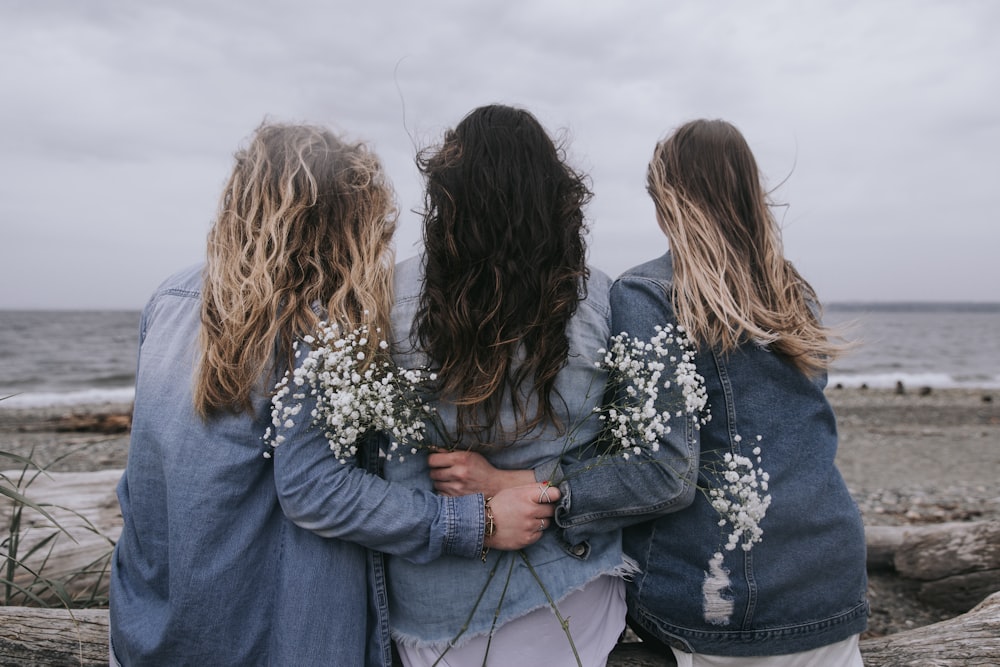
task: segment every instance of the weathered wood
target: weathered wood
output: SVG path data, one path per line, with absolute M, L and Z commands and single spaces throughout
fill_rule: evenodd
M 910 578 L 932 581 L 963 572 L 980 571 L 1000 568 L 1000 522 L 958 522 L 929 525 L 909 532 L 903 548 L 895 556 L 896 571 Z
M 866 667 L 918 667 L 922 666 L 945 667 L 956 667 L 995 666 L 1000 664 L 1000 593 L 995 593 L 967 613 L 942 622 L 862 642 L 861 648 Z
M 21 432 L 42 432 L 51 431 L 59 433 L 89 433 L 122 434 L 130 431 L 132 415 L 130 411 L 125 413 L 115 412 L 87 412 L 67 414 L 21 425 L 16 429 Z
M 990 593 L 1000 590 L 1000 522 L 938 524 L 929 526 L 867 526 L 869 569 L 894 569 L 902 576 L 921 581 L 921 597 L 943 608 L 968 610 Z M 44 567 L 48 577 L 67 576 L 106 553 L 121 531 L 121 518 L 115 491 L 122 470 L 106 470 L 92 473 L 53 473 L 38 478 L 23 492 L 37 502 L 46 502 L 57 520 L 71 531 L 77 543 L 62 535 Z M 0 665 L 107 664 L 107 610 L 68 611 L 0 606 Z M 969 612 L 948 621 L 862 642 L 866 665 L 1000 665 L 1000 593 L 996 593 Z M 670 656 L 656 655 L 640 644 L 619 644 L 608 662 L 611 667 L 660 667 L 674 664 Z M 25 509 L 22 552 L 54 530 L 50 522 L 33 510 Z M 8 519 L 11 503 L 0 502 L 0 522 Z M 81 578 L 74 585 L 86 586 L 89 579 Z M 106 572 L 101 590 L 106 594 Z
M 967 613 L 945 621 L 878 638 L 863 640 L 860 645 L 865 667 L 971 667 L 1000 665 L 1000 592 L 996 592 Z M 676 664 L 672 658 L 665 658 L 645 649 L 641 644 L 619 644 L 608 663 L 608 667 L 659 667 Z
M 924 666 L 947 667 L 974 667 L 1000 664 L 1000 593 L 996 593 L 968 613 L 936 624 L 861 642 L 861 651 L 867 667 L 915 667 Z M 19 607 L 0 607 L 0 664 L 29 666 L 104 665 L 108 664 L 108 612 L 104 610 L 73 611 Z M 608 662 L 609 667 L 663 667 L 674 664 L 671 658 L 655 654 L 639 644 L 620 644 Z
M 108 610 L 68 610 L 0 606 L 0 665 L 16 665 L 22 667 L 36 667 L 81 665 L 85 666 L 108 665 L 109 659 L 108 642 Z
M 903 577 L 921 582 L 917 596 L 923 601 L 943 609 L 959 613 L 967 611 L 991 594 L 1000 590 L 1000 522 L 994 521 L 977 522 L 955 522 L 921 526 L 871 527 L 866 529 L 869 568 L 892 567 Z
M 895 570 L 894 562 L 895 554 L 903 547 L 905 532 L 909 527 L 905 526 L 865 526 L 865 534 L 867 546 L 867 566 L 869 570 Z
M 25 506 L 22 511 L 20 535 L 16 557 L 25 567 L 19 568 L 14 582 L 25 586 L 35 578 L 31 571 L 40 571 L 46 579 L 61 582 L 72 598 L 82 595 L 106 596 L 110 551 L 121 532 L 122 520 L 115 490 L 122 470 L 103 470 L 98 472 L 41 474 L 20 492 L 34 502 L 43 506 L 68 534 L 60 532 L 47 518 L 32 508 Z M 8 526 L 14 504 L 5 498 L 0 503 L 0 526 Z M 51 542 L 29 556 L 34 546 L 54 535 Z M 20 471 L 8 471 L 8 478 L 17 479 Z M 54 595 L 43 593 L 40 597 L 51 602 Z

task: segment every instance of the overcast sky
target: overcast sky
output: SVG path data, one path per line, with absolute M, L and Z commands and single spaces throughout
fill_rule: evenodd
M 727 118 L 745 133 L 778 200 L 787 254 L 826 301 L 1000 301 L 1000 3 L 992 0 L 842 0 L 799 2 L 515 0 L 490 1 L 166 0 L 4 0 L 0 6 L 0 308 L 140 308 L 165 275 L 201 259 L 205 237 L 235 150 L 263 119 L 319 123 L 375 145 L 396 188 L 402 213 L 396 256 L 413 255 L 420 237 L 421 182 L 412 158 L 477 105 L 497 102 L 526 107 L 566 144 L 572 165 L 589 174 L 595 196 L 588 209 L 590 262 L 614 275 L 667 249 L 644 189 L 645 168 L 656 141 L 694 117 Z

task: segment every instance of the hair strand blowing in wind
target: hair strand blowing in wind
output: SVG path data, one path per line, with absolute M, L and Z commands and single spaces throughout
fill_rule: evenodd
M 821 325 L 818 314 L 819 302 L 813 289 L 784 256 L 780 230 L 774 217 L 753 154 L 741 133 L 730 123 L 719 120 L 696 120 L 685 124 L 657 146 L 647 172 L 647 189 L 654 202 L 658 223 L 669 239 L 674 272 L 672 301 L 678 318 L 697 344 L 727 353 L 751 340 L 785 356 L 803 373 L 811 375 L 824 371 L 843 348 L 830 340 L 829 331 Z

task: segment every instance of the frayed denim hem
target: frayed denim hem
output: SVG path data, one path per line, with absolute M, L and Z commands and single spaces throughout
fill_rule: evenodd
M 502 625 L 488 627 L 482 630 L 472 631 L 457 629 L 455 635 L 448 639 L 429 640 L 413 635 L 401 632 L 394 627 L 391 632 L 392 640 L 401 646 L 422 648 L 440 652 L 452 648 L 457 648 L 477 638 L 485 636 L 497 631 Z M 570 595 L 583 589 L 602 576 L 608 576 L 625 581 L 642 572 L 638 562 L 623 554 L 621 562 L 613 567 L 596 573 L 584 583 L 572 589 L 564 591 L 554 603 L 557 609 L 560 602 Z M 545 600 L 504 620 L 504 625 L 533 612 L 546 608 L 551 608 L 552 604 Z

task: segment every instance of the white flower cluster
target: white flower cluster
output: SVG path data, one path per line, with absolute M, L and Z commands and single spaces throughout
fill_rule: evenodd
M 623 387 L 626 395 L 623 406 L 616 403 L 599 409 L 613 441 L 626 459 L 632 454 L 640 454 L 644 448 L 654 452 L 659 450 L 659 437 L 670 432 L 670 416 L 699 415 L 698 425 L 711 419 L 706 408 L 707 398 L 703 377 L 698 374 L 694 361 L 693 345 L 682 327 L 669 325 L 656 327 L 654 337 L 648 341 L 630 337 L 624 332 L 612 337 L 608 349 L 598 351 L 605 356 L 597 365 L 609 372 L 609 385 Z M 668 389 L 673 381 L 680 388 L 683 402 L 657 409 L 660 388 Z M 672 373 L 668 372 L 668 363 Z
M 725 549 L 731 551 L 739 545 L 746 551 L 750 551 L 755 543 L 760 542 L 763 537 L 763 531 L 760 525 L 765 516 L 771 502 L 771 497 L 768 493 L 769 483 L 769 475 L 759 465 L 761 461 L 761 446 L 755 446 L 753 450 L 755 461 L 747 457 L 730 453 L 726 453 L 723 459 L 724 469 L 718 472 L 723 484 L 709 489 L 708 497 L 711 504 L 720 514 L 719 526 L 724 527 L 728 524 L 732 527 Z M 763 439 L 758 434 L 757 441 Z M 735 440 L 740 441 L 738 434 Z
M 342 464 L 356 455 L 358 444 L 367 432 L 384 431 L 393 435 L 389 458 L 398 450 L 400 440 L 418 443 L 423 441 L 427 420 L 434 410 L 420 399 L 422 386 L 427 380 L 434 381 L 435 375 L 416 370 L 402 370 L 389 360 L 386 341 L 379 342 L 379 348 L 387 353 L 365 363 L 369 329 L 364 326 L 346 333 L 335 324 L 321 323 L 317 336 L 306 336 L 303 341 L 312 347 L 298 368 L 290 371 L 277 383 L 272 400 L 272 426 L 264 436 L 273 448 L 285 441 L 281 429 L 291 428 L 302 411 L 302 401 L 311 395 L 316 400 L 311 416 L 313 425 L 321 427 L 333 453 Z M 303 354 L 296 343 L 296 356 Z

